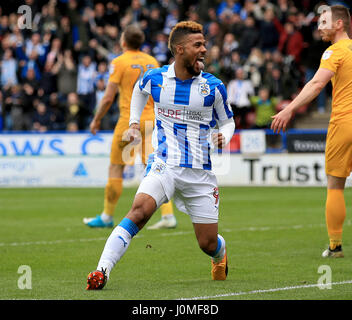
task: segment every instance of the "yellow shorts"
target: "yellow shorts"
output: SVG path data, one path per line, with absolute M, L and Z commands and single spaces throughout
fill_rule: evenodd
M 337 177 L 348 177 L 352 170 L 352 127 L 351 122 L 347 121 L 346 122 L 330 123 L 329 125 L 326 143 L 325 158 L 325 168 L 326 174 Z
M 110 157 L 110 164 L 129 165 L 133 165 L 137 153 L 141 153 L 142 162 L 146 164 L 149 154 L 153 152 L 151 140 L 153 129 L 154 120 L 145 120 L 140 122 L 141 134 L 141 140 L 139 144 L 135 145 L 124 140 L 126 134 L 129 127 L 129 123 L 128 120 L 122 119 L 120 118 L 115 128 L 113 136 Z

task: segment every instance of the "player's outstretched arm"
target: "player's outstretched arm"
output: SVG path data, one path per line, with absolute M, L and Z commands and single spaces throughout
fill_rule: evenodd
M 96 112 L 93 119 L 90 124 L 90 129 L 91 133 L 95 135 L 96 133 L 100 128 L 100 127 L 101 120 L 107 112 L 111 106 L 115 98 L 116 94 L 118 90 L 118 86 L 117 84 L 109 81 L 105 90 L 104 95 L 101 101 L 100 102 Z
M 334 75 L 334 72 L 324 68 L 319 68 L 312 80 L 307 83 L 297 97 L 279 113 L 272 117 L 273 119 L 271 126 L 271 128 L 275 133 L 279 133 L 281 130 L 285 131 L 289 122 L 291 119 L 295 111 L 301 107 L 311 102 L 321 91 Z

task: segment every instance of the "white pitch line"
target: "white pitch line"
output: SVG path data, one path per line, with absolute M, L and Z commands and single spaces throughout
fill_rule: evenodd
M 228 229 L 226 228 L 222 229 L 221 232 L 249 232 L 264 231 L 287 230 L 293 230 L 307 228 L 326 227 L 326 224 L 311 224 L 307 225 L 301 225 L 285 226 L 263 227 L 252 227 Z M 0 242 L 0 247 L 13 246 L 42 245 L 51 245 L 65 243 L 83 242 L 100 241 L 107 240 L 108 237 L 101 237 L 99 238 L 73 239 L 55 240 L 50 241 L 50 240 L 46 241 L 46 240 L 41 241 L 21 242 L 14 242 L 10 243 Z M 193 231 L 186 231 L 166 232 L 159 234 L 162 236 L 168 236 L 166 237 L 175 236 L 179 236 L 191 234 L 195 232 Z M 345 221 L 345 226 L 351 226 L 352 224 L 350 220 Z M 146 235 L 137 234 L 134 238 L 140 238 Z
M 60 240 L 44 241 L 40 241 L 22 242 L 2 243 L 0 243 L 0 246 L 18 246 L 37 245 L 44 245 L 59 244 L 63 243 L 82 242 L 87 242 L 94 241 L 105 240 L 108 238 L 106 237 L 102 238 L 98 238 L 80 239 L 70 239 Z
M 203 296 L 188 298 L 180 298 L 175 300 L 200 300 L 213 299 L 226 297 L 237 296 L 268 293 L 284 291 L 299 289 L 310 288 L 319 287 L 317 288 L 325 289 L 327 289 L 323 287 L 326 287 L 330 285 L 337 285 L 352 284 L 352 280 L 349 280 L 345 281 L 337 282 L 326 284 L 315 284 L 301 285 L 285 287 L 280 288 L 264 289 L 250 291 L 244 292 L 236 292 L 221 294 L 210 296 Z

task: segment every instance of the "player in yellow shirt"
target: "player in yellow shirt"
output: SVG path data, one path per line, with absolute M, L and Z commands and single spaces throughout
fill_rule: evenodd
M 283 110 L 273 117 L 271 128 L 276 132 L 286 129 L 287 125 L 293 114 L 298 108 L 312 101 L 331 79 L 333 88 L 332 99 L 332 110 L 327 137 L 325 155 L 325 168 L 327 176 L 326 223 L 330 241 L 328 249 L 323 252 L 322 257 L 343 257 L 342 244 L 342 231 L 346 213 L 344 194 L 345 181 L 352 171 L 352 49 L 352 41 L 348 34 L 351 29 L 351 18 L 347 8 L 338 4 L 330 7 L 325 5 L 320 16 L 318 29 L 324 41 L 333 43 L 322 55 L 320 66 L 312 80 L 307 83 L 297 97 Z
M 129 165 L 133 164 L 135 156 L 134 151 L 137 147 L 129 147 L 125 135 L 129 127 L 130 109 L 130 105 L 133 88 L 135 84 L 143 75 L 148 69 L 157 68 L 158 64 L 157 60 L 144 52 L 140 51 L 140 47 L 144 41 L 144 34 L 136 25 L 129 25 L 122 34 L 120 42 L 123 50 L 123 54 L 114 59 L 111 63 L 109 80 L 103 97 L 96 113 L 90 125 L 90 131 L 95 135 L 100 128 L 101 120 L 109 109 L 115 99 L 117 92 L 119 92 L 119 99 L 120 117 L 114 131 L 110 156 L 110 162 L 107 182 L 104 195 L 104 209 L 102 213 L 94 218 L 84 218 L 82 222 L 91 227 L 113 227 L 113 219 L 114 211 L 123 189 L 123 172 L 125 165 Z M 153 130 L 154 114 L 152 97 L 150 98 L 141 116 L 141 147 L 139 144 L 143 163 L 146 164 L 148 156 L 152 151 L 151 136 Z M 176 220 L 173 213 L 172 203 L 169 202 L 161 206 L 162 219 L 148 229 L 171 228 L 176 227 Z

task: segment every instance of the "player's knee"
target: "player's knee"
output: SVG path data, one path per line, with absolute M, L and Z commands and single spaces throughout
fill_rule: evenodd
M 140 197 L 136 197 L 134 203 L 133 201 L 132 207 L 127 216 L 129 218 L 133 221 L 140 227 L 144 226 L 144 225 L 149 219 L 152 215 L 156 209 L 156 206 L 154 198 L 153 200 L 149 195 L 148 198 L 147 198 L 143 196 L 138 196 Z

